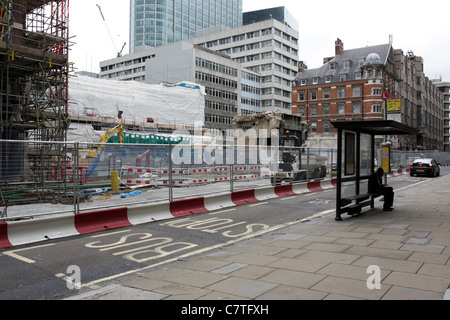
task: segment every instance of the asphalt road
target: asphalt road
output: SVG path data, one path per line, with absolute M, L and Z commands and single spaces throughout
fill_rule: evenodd
M 166 267 L 171 263 L 189 256 L 197 255 L 268 232 L 280 229 L 295 221 L 309 218 L 317 214 L 326 214 L 334 211 L 335 203 L 335 189 L 263 201 L 213 212 L 124 228 L 104 231 L 97 233 L 0 250 L 0 300 L 17 299 L 24 300 L 49 299 L 56 300 L 80 294 L 85 290 L 89 290 L 104 286 L 116 279 L 144 270 Z M 397 190 L 404 187 L 419 188 L 415 184 L 426 179 L 438 179 L 440 178 L 414 177 L 405 175 L 389 179 L 388 183 Z M 441 175 L 450 174 L 450 168 L 441 168 Z M 382 207 L 381 203 L 376 200 L 375 207 Z

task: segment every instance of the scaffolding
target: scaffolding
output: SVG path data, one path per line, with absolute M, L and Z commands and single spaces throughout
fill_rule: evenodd
M 67 129 L 69 125 L 68 114 L 68 89 L 69 67 L 68 59 L 69 47 L 69 0 L 0 0 L 0 107 L 0 131 L 2 143 L 0 151 L 0 176 L 2 191 L 14 182 L 30 181 L 37 185 L 43 185 L 48 178 L 45 173 L 49 172 L 48 168 L 56 166 L 66 166 L 67 150 L 62 142 L 66 141 Z M 6 140 L 15 142 L 5 143 Z M 44 141 L 53 143 L 39 143 Z

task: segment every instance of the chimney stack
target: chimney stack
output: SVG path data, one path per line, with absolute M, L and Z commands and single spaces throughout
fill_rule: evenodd
M 335 54 L 336 56 L 340 54 L 344 49 L 344 45 L 342 41 L 338 37 L 335 43 Z

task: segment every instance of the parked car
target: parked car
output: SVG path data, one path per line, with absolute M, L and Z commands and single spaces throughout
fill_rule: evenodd
M 421 175 L 427 175 L 432 177 L 441 175 L 440 174 L 440 164 L 435 161 L 434 159 L 429 158 L 426 158 L 422 159 L 417 159 L 413 161 L 410 166 L 410 176 L 413 176 L 414 174 Z

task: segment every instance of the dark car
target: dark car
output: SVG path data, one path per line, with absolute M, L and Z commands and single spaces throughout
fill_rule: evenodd
M 410 176 L 413 176 L 414 174 L 423 175 L 427 175 L 432 177 L 441 175 L 440 174 L 440 164 L 435 161 L 434 159 L 428 158 L 425 158 L 421 159 L 417 159 L 413 161 L 410 166 Z

